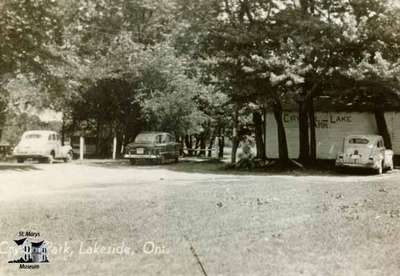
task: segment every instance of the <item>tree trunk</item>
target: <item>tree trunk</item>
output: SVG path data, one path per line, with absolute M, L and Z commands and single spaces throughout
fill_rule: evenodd
M 212 151 L 214 144 L 215 139 L 215 135 L 216 131 L 214 131 L 210 139 L 209 145 L 208 148 L 208 157 L 210 157 L 211 159 L 212 155 Z
M 391 137 L 389 132 L 384 114 L 384 111 L 382 107 L 376 105 L 374 113 L 379 135 L 381 135 L 384 141 L 385 147 L 388 149 L 392 149 L 392 144 Z
M 116 132 L 115 137 L 117 137 L 116 155 L 116 159 L 120 158 L 123 147 L 123 134 L 120 132 Z
M 206 136 L 204 132 L 202 133 L 201 133 L 199 138 L 200 138 L 199 144 L 200 142 L 200 150 L 198 155 L 201 156 L 205 156 L 206 154 L 206 143 L 205 136 Z
M 316 161 L 317 157 L 316 142 L 316 126 L 315 117 L 314 106 L 313 97 L 310 97 L 307 102 L 308 113 L 309 117 L 310 127 L 310 161 L 312 162 Z
M 192 156 L 192 139 L 191 135 L 186 135 L 185 137 L 185 141 L 186 147 L 188 154 L 188 156 Z
M 65 144 L 65 113 L 62 113 L 62 120 L 61 135 L 61 145 L 64 146 Z M 0 137 L 1 139 L 1 134 Z
M 96 122 L 96 151 L 95 149 L 96 156 L 98 156 L 102 153 L 101 146 L 101 139 L 100 135 L 101 129 L 101 125 L 99 121 L 97 119 Z
M 263 161 L 267 160 L 267 149 L 266 151 L 267 143 L 267 139 L 266 126 L 266 122 L 267 116 L 265 108 L 264 109 L 262 113 L 263 122 L 262 127 L 262 131 L 264 139 L 264 157 Z
M 236 162 L 236 155 L 239 144 L 238 129 L 238 114 L 239 112 L 238 107 L 235 107 L 234 119 L 234 123 L 232 139 L 232 145 L 231 160 L 231 164 L 235 164 Z
M 200 139 L 199 135 L 197 135 L 195 136 L 196 140 L 195 147 L 194 146 L 193 155 L 196 156 L 197 156 L 199 147 L 200 147 Z
M 126 146 L 126 132 L 123 132 L 122 135 L 121 143 L 120 152 L 119 151 L 120 155 L 121 156 L 123 157 L 125 152 Z
M 310 156 L 310 149 L 309 144 L 310 146 L 309 135 L 309 128 L 308 117 L 307 106 L 305 102 L 306 101 L 303 101 L 299 102 L 298 120 L 299 126 L 299 160 L 301 163 L 305 163 L 309 162 Z
M 264 160 L 266 159 L 265 148 L 264 138 L 263 131 L 263 123 L 262 115 L 258 112 L 253 112 L 253 122 L 255 126 L 255 130 L 256 148 L 257 152 L 256 157 L 260 159 Z
M 184 149 L 183 151 L 184 147 L 184 138 L 185 137 L 181 136 L 179 138 L 180 147 L 179 148 L 179 152 L 180 156 L 183 156 L 184 154 Z
M 224 129 L 222 129 L 222 133 L 220 133 L 220 136 L 218 141 L 219 145 L 219 149 L 218 156 L 219 159 L 223 159 L 224 155 L 225 138 L 224 137 Z
M 287 142 L 286 134 L 282 117 L 282 107 L 280 103 L 275 103 L 273 106 L 273 111 L 277 126 L 278 136 L 279 159 L 283 165 L 287 165 L 289 161 L 288 149 Z
M 2 138 L 3 130 L 4 130 L 6 122 L 6 109 L 7 105 L 5 100 L 4 99 L 0 99 L 0 141 Z

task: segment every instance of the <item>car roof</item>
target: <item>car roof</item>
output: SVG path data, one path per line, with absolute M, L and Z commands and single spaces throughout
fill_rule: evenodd
M 353 135 L 355 134 L 351 135 L 345 136 L 346 140 L 354 138 L 364 138 L 370 140 L 375 140 L 382 139 L 382 136 L 379 135 L 367 134 Z
M 173 135 L 167 132 L 163 132 L 149 131 L 145 131 L 147 132 L 142 132 L 137 135 L 145 134 L 158 135 L 162 134 L 166 134 Z

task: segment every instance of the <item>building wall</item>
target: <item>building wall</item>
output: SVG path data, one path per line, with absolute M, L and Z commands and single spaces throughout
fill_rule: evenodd
M 316 112 L 316 121 L 317 158 L 324 159 L 335 159 L 338 152 L 342 147 L 343 137 L 352 134 L 377 134 L 377 129 L 374 114 L 366 112 Z M 287 137 L 289 154 L 290 158 L 297 158 L 299 153 L 298 112 L 284 112 L 283 117 Z M 278 158 L 278 144 L 276 123 L 273 114 L 268 112 L 265 119 L 266 129 L 266 153 L 268 158 Z M 387 112 L 385 115 L 387 123 L 392 139 L 393 149 L 395 154 L 400 154 L 400 113 L 396 112 Z

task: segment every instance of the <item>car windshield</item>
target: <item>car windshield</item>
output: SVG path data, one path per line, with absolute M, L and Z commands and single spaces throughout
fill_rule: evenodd
M 364 138 L 351 138 L 348 143 L 351 144 L 368 144 L 369 142 L 369 140 Z
M 155 140 L 156 135 L 152 134 L 139 134 L 135 139 L 135 143 L 153 143 Z
M 40 139 L 42 136 L 39 134 L 29 134 L 25 136 L 24 139 Z

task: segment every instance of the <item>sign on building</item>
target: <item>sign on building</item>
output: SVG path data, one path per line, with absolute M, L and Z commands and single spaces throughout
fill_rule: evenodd
M 348 135 L 355 134 L 378 134 L 375 118 L 374 114 L 369 112 L 319 112 L 315 113 L 316 121 L 317 159 L 335 159 L 337 154 L 342 149 L 343 138 Z M 298 158 L 299 152 L 299 125 L 297 112 L 284 112 L 283 117 L 287 138 L 289 154 L 289 158 Z M 268 158 L 278 158 L 278 142 L 276 122 L 272 113 L 266 113 L 266 153 Z M 385 116 L 387 124 L 392 141 L 394 154 L 400 152 L 400 113 L 394 112 L 386 112 Z

